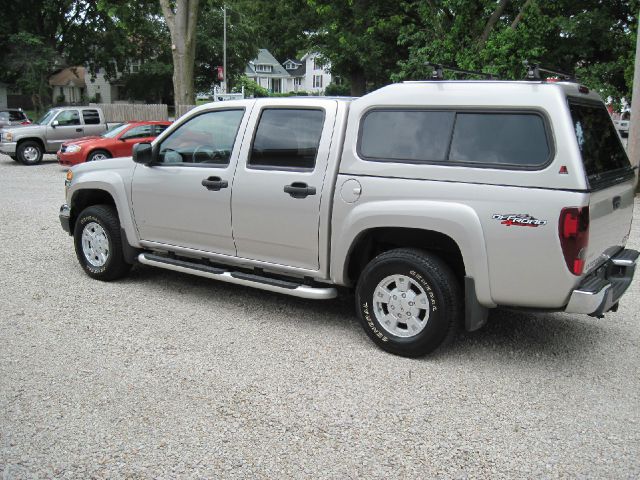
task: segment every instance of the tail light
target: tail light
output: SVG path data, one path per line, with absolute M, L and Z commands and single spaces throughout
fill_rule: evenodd
M 586 249 L 588 245 L 589 229 L 589 206 L 584 207 L 572 207 L 564 208 L 561 212 L 559 220 L 559 236 L 562 249 L 566 264 L 571 273 L 578 276 L 584 272 Z

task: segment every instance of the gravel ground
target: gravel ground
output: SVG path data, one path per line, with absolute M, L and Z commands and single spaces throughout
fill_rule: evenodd
M 138 265 L 124 282 L 102 283 L 87 278 L 76 261 L 71 240 L 61 229 L 56 215 L 63 200 L 63 171 L 54 161 L 28 168 L 0 155 L 0 241 L 3 249 L 0 258 L 0 478 L 433 478 L 638 478 L 640 474 L 639 282 L 635 281 L 618 310 L 602 320 L 562 314 L 492 313 L 487 328 L 472 334 L 461 334 L 452 346 L 422 360 L 408 360 L 381 352 L 368 339 L 357 322 L 350 296 L 327 302 L 305 301 Z M 640 205 L 636 205 L 636 220 L 629 246 L 640 248 Z

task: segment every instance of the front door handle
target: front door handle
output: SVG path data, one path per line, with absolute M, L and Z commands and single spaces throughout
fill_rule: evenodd
M 316 191 L 315 187 L 309 187 L 306 183 L 302 182 L 294 182 L 290 185 L 286 185 L 284 188 L 284 192 L 289 194 L 292 198 L 305 198 L 310 195 L 315 195 Z
M 208 189 L 214 191 L 218 191 L 223 188 L 227 188 L 229 183 L 225 180 L 223 180 L 219 177 L 216 176 L 212 176 L 202 180 L 202 185 Z
M 81 128 L 76 128 L 76 132 L 81 132 L 84 130 Z

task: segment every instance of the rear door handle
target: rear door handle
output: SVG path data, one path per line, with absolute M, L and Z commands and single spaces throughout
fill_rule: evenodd
M 227 188 L 229 183 L 225 180 L 223 180 L 219 177 L 216 176 L 212 176 L 202 180 L 202 185 L 208 189 L 214 191 L 218 191 L 223 188 Z
M 309 187 L 306 183 L 302 182 L 294 182 L 290 185 L 286 185 L 284 188 L 284 192 L 289 194 L 292 198 L 305 198 L 310 195 L 315 195 L 316 191 L 315 187 Z
M 81 132 L 84 130 L 81 128 L 76 128 L 76 132 Z

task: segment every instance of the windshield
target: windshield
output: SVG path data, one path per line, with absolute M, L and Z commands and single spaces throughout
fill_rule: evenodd
M 41 125 L 45 125 L 49 123 L 49 122 L 57 112 L 57 110 L 50 110 L 47 112 L 36 122 L 34 123 Z
M 125 129 L 128 125 L 129 124 L 121 124 L 114 127 L 110 130 L 103 134 L 102 137 L 107 138 L 113 138 L 115 137 Z
M 630 164 L 619 137 L 604 105 L 595 103 L 578 102 L 570 100 L 569 105 L 577 141 L 581 154 L 586 173 L 590 181 L 597 181 L 604 174 L 630 168 Z

